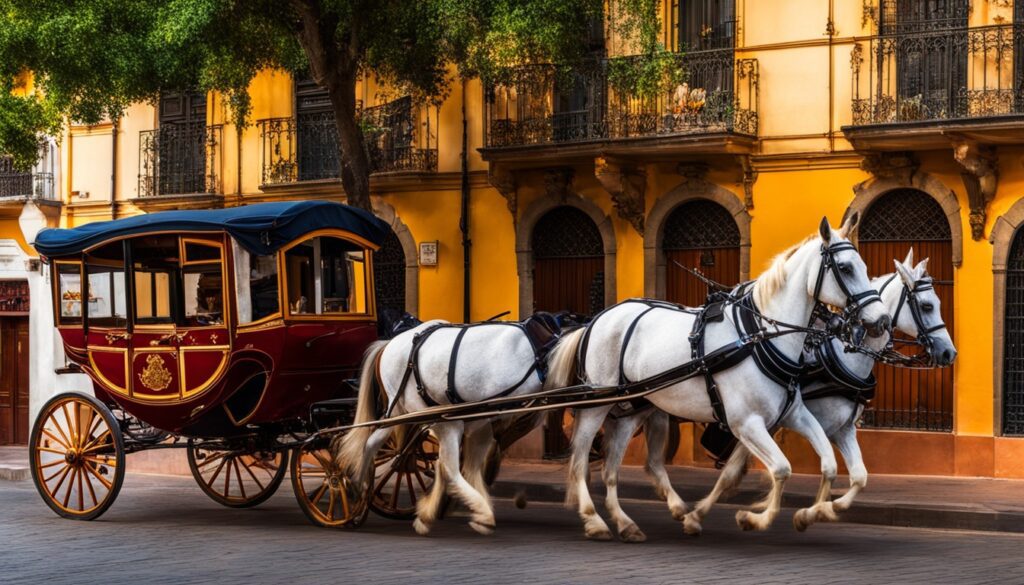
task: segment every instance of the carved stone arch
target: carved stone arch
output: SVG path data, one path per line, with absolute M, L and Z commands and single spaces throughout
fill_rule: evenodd
M 419 285 L 419 275 L 418 252 L 416 241 L 409 229 L 399 216 L 393 206 L 375 196 L 372 201 L 372 206 L 374 214 L 389 225 L 401 244 L 405 258 L 405 311 L 418 317 Z
M 516 226 L 516 246 L 517 268 L 519 280 L 519 315 L 521 319 L 532 314 L 534 305 L 534 258 L 532 246 L 532 237 L 534 229 L 539 220 L 550 210 L 563 206 L 572 206 L 586 213 L 593 221 L 601 235 L 604 255 L 604 302 L 606 307 L 616 303 L 616 240 L 611 218 L 607 215 L 592 201 L 574 193 L 569 192 L 560 197 L 544 196 L 531 203 L 523 212 Z
M 929 195 L 939 203 L 949 223 L 952 245 L 951 257 L 954 267 L 958 267 L 962 264 L 963 254 L 963 231 L 960 213 L 960 205 L 954 192 L 939 179 L 926 173 L 916 172 L 897 177 L 875 177 L 854 186 L 854 197 L 843 217 L 843 221 L 855 212 L 859 212 L 861 219 L 875 201 L 887 193 L 896 189 L 909 188 L 916 189 Z M 858 240 L 859 225 L 851 235 L 851 240 L 856 244 Z
M 1009 210 L 995 220 L 989 240 L 993 247 L 992 269 L 993 273 L 993 349 L 994 430 L 997 435 L 1003 434 L 1005 345 L 1006 333 L 1005 315 L 1006 307 L 1007 265 L 1014 240 L 1024 223 L 1024 199 L 1020 199 L 1013 204 Z
M 666 256 L 662 247 L 666 220 L 677 207 L 687 202 L 697 199 L 705 199 L 719 204 L 730 213 L 735 221 L 740 233 L 740 280 L 750 279 L 751 217 L 741 199 L 723 187 L 701 178 L 688 178 L 656 200 L 645 222 L 644 247 L 644 293 L 646 297 L 661 298 L 666 297 Z

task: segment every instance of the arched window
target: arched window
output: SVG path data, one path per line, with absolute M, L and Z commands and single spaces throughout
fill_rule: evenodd
M 585 212 L 570 206 L 560 206 L 546 213 L 536 224 L 532 236 L 532 247 L 534 258 L 534 310 L 555 312 L 565 310 L 592 315 L 604 308 L 604 248 L 598 227 Z
M 953 331 L 953 274 L 951 229 L 945 213 L 937 201 L 923 191 L 907 188 L 890 191 L 875 201 L 867 211 L 859 229 L 859 246 L 870 276 L 876 276 L 894 272 L 893 259 L 904 259 L 909 249 L 913 246 L 915 261 L 930 258 L 928 269 L 942 304 L 942 316 L 951 335 Z M 935 431 L 951 431 L 953 414 L 953 368 L 922 370 L 902 369 L 879 365 L 876 370 L 878 385 L 875 399 L 864 415 L 864 425 L 878 428 L 896 428 Z
M 684 203 L 675 208 L 665 221 L 662 245 L 666 260 L 666 300 L 695 307 L 703 304 L 708 291 L 704 283 L 680 266 L 698 270 L 710 279 L 725 285 L 736 285 L 740 279 L 740 235 L 738 227 L 731 214 L 721 205 L 707 199 L 696 199 Z

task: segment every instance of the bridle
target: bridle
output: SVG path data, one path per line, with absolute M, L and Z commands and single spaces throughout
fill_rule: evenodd
M 880 361 L 894 365 L 906 367 L 933 367 L 934 361 L 931 350 L 934 343 L 931 334 L 947 327 L 941 320 L 935 325 L 929 327 L 925 322 L 917 294 L 934 289 L 933 278 L 927 277 L 914 282 L 913 288 L 904 283 L 892 319 L 893 325 L 897 323 L 903 308 L 908 307 L 918 333 L 914 341 L 905 343 L 915 343 L 924 349 L 923 355 L 909 356 L 893 351 L 893 343 L 900 340 L 891 339 Z M 894 274 L 880 286 L 879 293 L 883 292 L 899 275 Z
M 836 259 L 836 253 L 847 251 L 857 252 L 856 248 L 851 242 L 845 241 L 830 245 L 822 243 L 821 250 L 821 263 L 816 280 L 813 297 L 815 304 L 807 327 L 813 327 L 816 321 L 821 321 L 834 327 L 837 315 L 833 313 L 827 304 L 820 300 L 820 295 L 826 273 L 830 272 L 840 289 L 847 299 L 847 303 L 840 318 L 843 323 L 849 323 L 861 320 L 861 314 L 866 307 L 876 302 L 881 302 L 880 292 L 871 287 L 864 291 L 857 293 L 852 292 L 845 281 Z

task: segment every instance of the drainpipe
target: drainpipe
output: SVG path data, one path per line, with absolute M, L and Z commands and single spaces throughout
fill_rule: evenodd
M 466 82 L 464 78 L 461 85 L 462 93 L 461 111 L 462 117 L 461 182 L 461 197 L 460 230 L 462 234 L 462 240 L 464 267 L 463 308 L 463 322 L 470 323 L 471 283 L 471 249 L 469 209 L 470 197 L 468 158 L 468 129 L 466 107 Z
M 110 182 L 111 212 L 112 217 L 116 217 L 116 193 L 117 157 L 118 149 L 117 149 L 119 125 L 119 118 L 114 117 L 112 124 L 111 178 Z

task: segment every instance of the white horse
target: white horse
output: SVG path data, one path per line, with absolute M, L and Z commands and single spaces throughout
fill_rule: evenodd
M 382 388 L 387 399 L 384 411 L 394 415 L 420 411 L 436 405 L 457 402 L 475 402 L 499 396 L 518 396 L 539 392 L 543 386 L 534 344 L 522 328 L 513 323 L 483 323 L 470 326 L 453 326 L 444 321 L 430 321 L 386 341 L 377 342 L 369 347 L 363 361 L 355 422 L 360 423 L 377 420 L 378 388 Z M 470 527 L 482 534 L 491 534 L 496 524 L 483 473 L 488 453 L 493 443 L 490 418 L 470 421 L 436 422 L 431 428 L 439 443 L 434 484 L 428 496 L 417 502 L 417 516 L 413 526 L 419 534 L 427 534 L 436 518 L 446 489 L 463 502 L 471 513 Z M 343 435 L 337 451 L 337 459 L 342 468 L 350 471 L 357 484 L 368 485 L 374 456 L 391 432 L 392 428 L 359 427 Z M 466 436 L 462 471 L 459 464 L 462 436 Z M 417 335 L 427 335 L 417 342 Z M 416 371 L 409 368 L 414 362 Z
M 854 309 L 866 326 L 876 334 L 889 326 L 889 318 L 880 304 L 869 301 L 878 294 L 870 287 L 864 263 L 846 237 L 858 219 L 855 213 L 839 231 L 833 230 L 823 217 L 817 237 L 810 237 L 779 255 L 753 287 L 753 299 L 759 313 L 769 320 L 802 325 L 810 322 L 816 302 Z M 780 511 L 783 486 L 791 473 L 791 466 L 767 429 L 779 424 L 806 436 L 820 457 L 823 483 L 830 485 L 837 473 L 836 459 L 824 431 L 800 400 L 799 393 L 790 398 L 788 389 L 772 380 L 749 358 L 714 375 L 727 423 L 734 434 L 771 471 L 773 484 L 763 512 L 738 511 L 737 522 L 744 529 L 766 530 Z M 589 342 L 582 354 L 585 380 L 598 386 L 619 384 L 623 375 L 630 380 L 642 380 L 694 359 L 688 337 L 696 318 L 691 313 L 627 302 L 611 308 L 589 326 Z M 567 491 L 567 504 L 576 503 L 588 538 L 611 539 L 611 531 L 595 510 L 587 485 L 589 450 L 612 405 L 581 410 L 576 417 Z M 658 409 L 688 420 L 711 423 L 717 418 L 703 375 L 668 386 L 647 397 Z M 584 334 L 582 330 L 565 336 L 553 354 L 549 382 L 553 387 L 571 384 L 575 376 L 575 363 L 564 354 L 575 354 Z M 729 306 L 723 321 L 709 323 L 704 332 L 707 353 L 737 342 L 740 337 Z M 780 357 L 795 365 L 803 349 L 805 333 L 795 332 L 768 341 Z M 623 541 L 642 541 L 646 537 L 620 507 L 614 495 L 606 501 Z M 667 494 L 675 516 L 686 510 L 677 496 Z M 622 346 L 629 330 L 633 335 L 627 347 Z
M 879 290 L 885 309 L 892 315 L 894 329 L 921 341 L 934 364 L 943 367 L 953 363 L 957 353 L 940 314 L 940 302 L 927 273 L 927 258 L 914 266 L 912 248 L 904 261 L 894 260 L 897 272 L 873 279 L 872 286 Z M 829 494 L 819 492 L 816 504 L 821 504 L 822 514 L 813 516 L 805 508 L 794 515 L 794 526 L 802 532 L 818 519 L 837 520 L 836 513 L 848 510 L 858 494 L 867 485 L 867 472 L 856 435 L 856 423 L 863 411 L 863 403 L 852 399 L 848 393 L 829 393 L 826 387 L 835 385 L 828 382 L 814 382 L 801 389 L 806 407 L 820 424 L 842 455 L 850 476 L 850 490 L 833 502 L 827 501 Z M 711 493 L 703 499 L 685 516 L 684 529 L 688 534 L 701 534 L 701 522 L 722 494 L 736 487 L 746 472 L 750 454 L 744 445 L 739 444 L 732 453 Z M 842 363 L 851 374 L 860 379 L 870 378 L 876 359 L 869 353 L 845 351 L 843 343 L 837 339 L 832 339 L 833 348 Z M 863 346 L 876 355 L 888 345 L 890 335 L 865 339 Z M 651 417 L 668 417 L 663 412 Z

